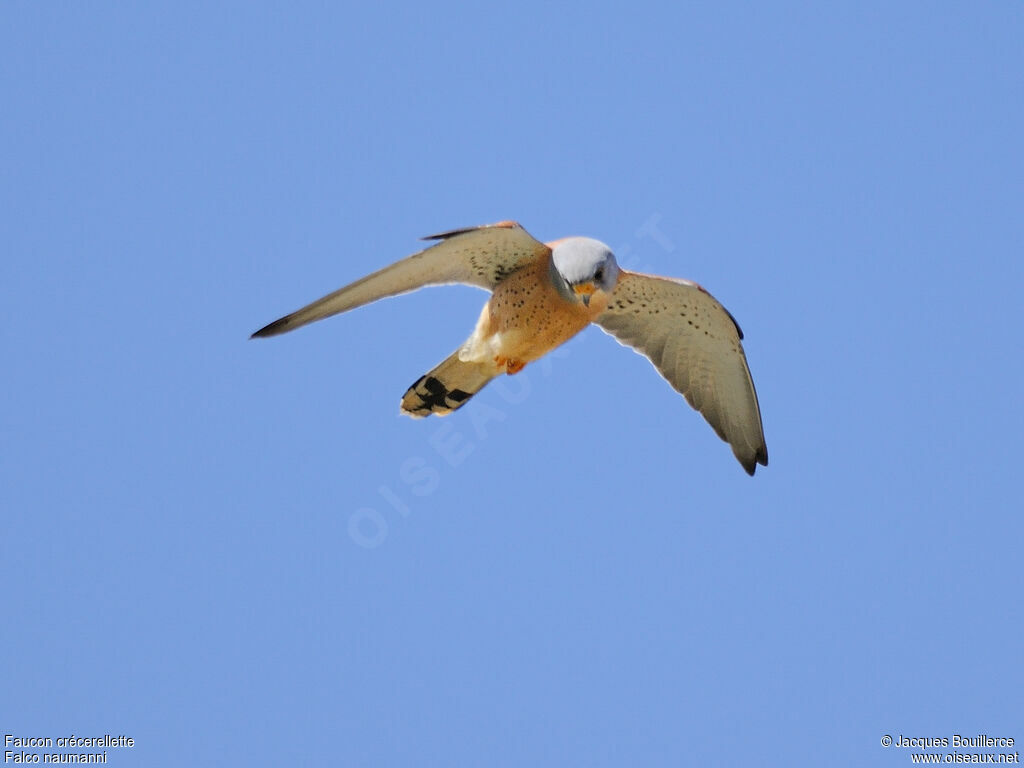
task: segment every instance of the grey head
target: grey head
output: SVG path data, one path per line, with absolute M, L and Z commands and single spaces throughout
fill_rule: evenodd
M 613 291 L 619 276 L 619 268 L 611 249 L 603 243 L 595 239 L 583 237 L 571 237 L 559 241 L 553 246 L 552 259 L 556 281 L 565 284 L 558 286 L 562 293 L 589 306 L 592 295 L 599 290 L 609 295 Z

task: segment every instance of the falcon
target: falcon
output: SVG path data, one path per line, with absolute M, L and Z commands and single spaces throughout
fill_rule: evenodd
M 649 359 L 671 386 L 681 393 L 731 448 L 748 475 L 768 461 L 758 401 L 741 342 L 744 334 L 731 314 L 703 288 L 694 282 L 621 270 L 607 245 L 587 237 L 571 237 L 546 243 L 534 239 L 518 222 L 507 222 L 450 231 L 423 238 L 439 242 L 340 289 L 254 332 L 253 339 L 274 336 L 375 301 L 430 285 L 462 283 L 492 291 L 469 338 L 433 370 L 418 379 L 402 397 L 401 411 L 411 416 L 446 415 L 459 408 L 496 376 L 515 373 L 571 338 L 592 323 Z

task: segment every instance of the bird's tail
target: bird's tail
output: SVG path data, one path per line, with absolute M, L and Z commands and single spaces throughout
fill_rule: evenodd
M 458 350 L 428 373 L 415 382 L 407 391 L 401 401 L 401 412 L 417 418 L 424 417 L 431 414 L 446 415 L 459 408 L 501 372 L 491 363 L 464 361 L 459 359 L 460 350 Z

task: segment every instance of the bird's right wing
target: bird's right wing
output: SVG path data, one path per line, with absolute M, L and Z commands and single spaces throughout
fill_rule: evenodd
M 461 283 L 492 289 L 510 273 L 539 258 L 550 256 L 550 248 L 534 238 L 516 222 L 507 221 L 490 225 L 441 233 L 423 239 L 441 241 L 436 244 L 352 283 L 256 331 L 252 337 L 267 337 L 287 332 L 307 324 L 375 301 L 430 285 Z
M 699 285 L 688 281 L 657 277 L 623 270 L 608 307 L 596 320 L 597 324 L 623 344 L 646 356 L 664 377 L 709 423 L 720 437 L 730 444 L 736 457 L 747 472 L 753 476 L 757 464 L 767 465 L 768 460 L 757 398 L 741 342 L 742 334 L 732 315 Z

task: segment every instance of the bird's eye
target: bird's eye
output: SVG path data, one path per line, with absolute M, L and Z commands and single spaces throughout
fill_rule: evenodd
M 603 267 L 597 269 L 594 276 L 596 281 L 603 282 L 604 272 Z

